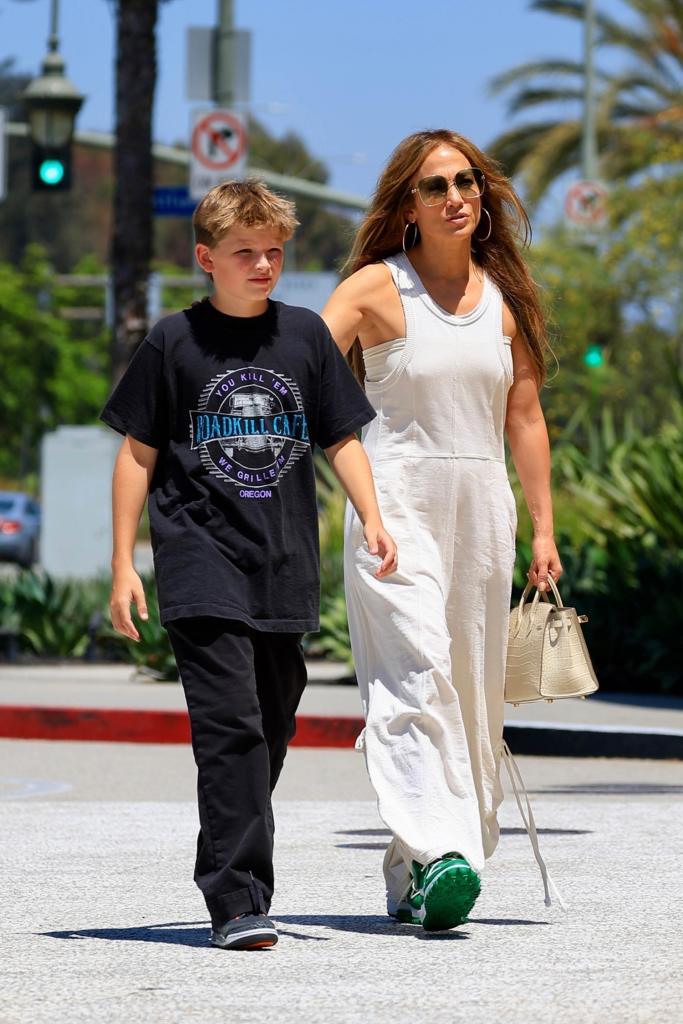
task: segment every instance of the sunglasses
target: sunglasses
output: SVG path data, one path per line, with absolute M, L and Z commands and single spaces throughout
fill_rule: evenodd
M 410 190 L 410 194 L 417 193 L 425 206 L 434 206 L 442 204 L 446 201 L 449 189 L 454 185 L 462 199 L 468 199 L 480 197 L 484 191 L 485 183 L 485 175 L 479 168 L 467 168 L 456 173 L 450 182 L 445 176 L 436 174 L 424 177 L 418 182 L 416 187 Z

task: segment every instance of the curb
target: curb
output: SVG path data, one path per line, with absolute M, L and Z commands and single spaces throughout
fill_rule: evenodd
M 178 710 L 164 711 L 149 709 L 142 710 L 46 706 L 0 705 L 0 738 L 97 742 L 185 744 L 190 742 L 190 727 L 187 712 Z M 297 716 L 297 733 L 290 745 L 311 747 L 352 748 L 364 724 L 360 717 L 326 716 Z
M 629 726 L 597 726 L 568 723 L 563 724 L 528 722 L 505 723 L 505 737 L 515 754 L 535 756 L 629 758 L 664 760 L 683 760 L 683 730 L 669 730 L 657 728 L 637 728 Z
M 0 738 L 100 742 L 176 744 L 190 742 L 189 720 L 186 711 L 142 710 L 46 706 L 0 705 Z M 505 737 L 516 755 L 569 757 L 604 757 L 683 760 L 683 730 L 526 722 L 505 723 Z M 297 715 L 297 731 L 291 746 L 339 749 L 352 749 L 365 723 L 361 717 Z

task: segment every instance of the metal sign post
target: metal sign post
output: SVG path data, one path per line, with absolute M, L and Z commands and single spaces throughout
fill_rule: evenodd
M 0 107 L 0 201 L 5 200 L 7 193 L 7 158 L 8 144 L 6 132 L 7 114 L 5 107 Z

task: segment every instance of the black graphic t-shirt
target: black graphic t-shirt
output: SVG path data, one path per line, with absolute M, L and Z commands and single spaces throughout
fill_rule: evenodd
M 269 301 L 267 313 L 249 319 L 220 314 L 207 299 L 158 322 L 143 342 L 100 416 L 111 427 L 159 450 L 149 496 L 149 512 L 162 623 L 181 617 L 214 616 L 241 620 L 260 630 L 299 632 L 318 629 L 319 593 L 319 553 L 313 446 L 330 447 L 369 422 L 375 414 L 320 317 L 309 310 Z

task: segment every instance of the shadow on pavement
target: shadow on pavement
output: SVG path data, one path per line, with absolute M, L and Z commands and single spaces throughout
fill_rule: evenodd
M 356 915 L 324 915 L 282 915 L 274 917 L 277 923 L 329 928 L 342 931 L 370 935 L 393 936 L 404 937 L 410 935 L 418 939 L 431 941 L 448 940 L 460 940 L 469 938 L 470 934 L 466 931 L 425 932 L 419 926 L 403 924 L 392 920 L 385 916 L 371 915 L 364 916 Z M 511 918 L 491 919 L 470 918 L 467 925 L 504 926 L 549 926 L 551 922 L 543 920 L 531 920 Z
M 372 915 L 275 915 L 274 919 L 281 935 L 301 941 L 332 941 L 329 937 L 306 934 L 287 929 L 287 925 L 319 927 L 365 935 L 400 937 L 410 936 L 422 941 L 459 941 L 470 938 L 468 931 L 425 932 L 417 926 L 400 924 L 384 916 Z M 68 930 L 37 933 L 45 937 L 70 940 L 96 939 L 112 941 L 158 943 L 197 948 L 212 948 L 209 941 L 210 927 L 209 922 L 169 922 L 135 927 Z M 470 919 L 469 924 L 492 926 L 547 926 L 550 922 L 518 919 Z
M 563 836 L 592 834 L 592 830 L 578 829 L 544 828 L 539 827 L 536 832 L 540 835 L 548 835 Z M 382 851 L 387 849 L 387 844 L 380 842 L 367 842 L 365 843 L 336 843 L 335 847 L 341 849 L 376 850 Z M 369 830 L 363 830 L 334 833 L 338 835 L 374 835 L 391 836 L 387 830 Z M 526 829 L 519 827 L 501 828 L 501 836 L 508 836 L 527 835 Z M 570 792 L 574 790 L 566 790 Z
M 210 942 L 210 925 L 208 921 L 200 928 L 189 927 L 200 922 L 183 922 L 127 928 L 91 929 L 38 933 L 44 936 L 62 939 L 103 939 L 111 941 L 146 942 L 187 946 L 197 948 L 214 948 Z M 280 929 L 280 934 L 300 940 L 319 941 L 331 941 L 326 938 Z
M 530 790 L 530 793 L 541 795 L 551 793 L 555 794 L 616 795 L 655 795 L 660 794 L 671 795 L 683 793 L 683 785 L 677 784 L 655 783 L 616 783 L 592 783 L 557 786 L 547 786 L 540 789 Z M 539 832 L 545 831 L 539 828 Z
M 548 926 L 552 923 L 548 921 L 529 920 L 523 919 L 486 919 L 468 918 L 468 924 L 494 926 Z
M 210 924 L 206 922 L 173 922 L 135 927 L 90 929 L 37 933 L 44 936 L 62 939 L 84 939 L 91 938 L 115 941 L 130 941 L 160 943 L 196 947 L 205 947 L 209 944 Z M 202 927 L 192 927 L 199 924 Z
M 357 836 L 385 836 L 390 837 L 392 832 L 388 829 L 382 828 L 376 829 L 342 830 L 335 832 L 336 835 Z
M 461 940 L 469 937 L 468 933 L 451 931 L 435 933 L 426 933 L 418 926 L 401 924 L 385 916 L 373 915 L 275 915 L 274 920 L 278 923 L 329 928 L 335 930 L 360 934 L 399 937 L 412 936 L 419 939 L 436 940 Z
M 373 850 L 386 851 L 388 843 L 384 842 L 378 842 L 376 843 L 339 843 L 335 844 L 335 848 L 344 849 Z
M 536 830 L 539 835 L 561 835 L 561 836 L 593 834 L 593 830 L 561 828 L 546 828 L 538 827 Z M 522 827 L 510 827 L 506 828 L 501 828 L 501 836 L 521 835 L 526 836 L 528 831 Z

